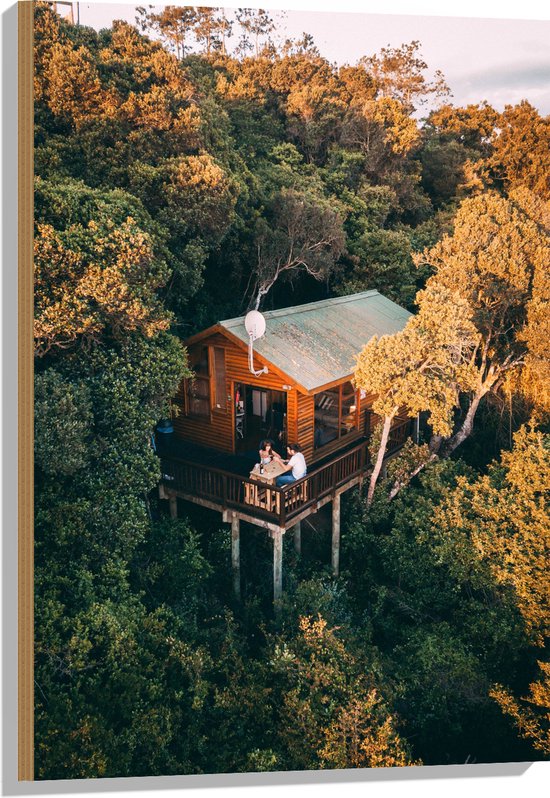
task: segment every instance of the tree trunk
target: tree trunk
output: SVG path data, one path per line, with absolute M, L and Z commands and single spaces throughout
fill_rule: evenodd
M 382 468 L 384 457 L 386 451 L 389 434 L 394 415 L 385 417 L 382 431 L 382 435 L 375 464 L 371 476 L 367 496 L 367 507 L 371 506 L 374 495 L 375 487 Z
M 462 426 L 458 430 L 444 445 L 442 451 L 442 457 L 446 458 L 450 456 L 454 450 L 464 442 L 472 434 L 475 416 L 481 400 L 487 391 L 485 388 L 480 388 L 472 399 Z
M 413 478 L 417 475 L 429 464 L 439 458 L 445 459 L 449 457 L 453 452 L 459 446 L 472 434 L 475 416 L 481 400 L 488 390 L 485 386 L 477 391 L 471 402 L 463 423 L 459 430 L 449 439 L 445 443 L 441 436 L 433 436 L 429 446 L 430 454 L 425 461 L 421 463 L 409 474 L 403 479 L 396 481 L 391 488 L 389 495 L 389 501 L 396 497 L 402 488 L 409 484 Z
M 439 459 L 437 453 L 431 453 L 428 458 L 417 466 L 413 471 L 406 475 L 404 479 L 395 481 L 390 491 L 388 498 L 391 500 L 399 493 L 402 488 L 409 484 L 414 477 L 418 474 L 430 463 L 438 459 Z

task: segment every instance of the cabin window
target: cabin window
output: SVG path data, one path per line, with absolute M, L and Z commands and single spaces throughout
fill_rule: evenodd
M 218 347 L 213 347 L 214 384 L 214 406 L 216 409 L 225 410 L 227 405 L 226 373 L 225 354 L 225 349 Z
M 186 389 L 187 411 L 189 415 L 204 417 L 209 417 L 210 413 L 210 389 L 209 374 L 208 351 L 208 347 L 201 347 L 190 351 L 189 356 L 189 364 L 194 372 L 195 376 L 186 381 Z
M 358 409 L 357 394 L 351 382 L 348 381 L 342 385 L 315 395 L 314 400 L 314 419 L 315 423 L 314 438 L 314 447 L 317 449 L 343 437 L 357 428 Z
M 340 437 L 349 433 L 357 428 L 357 419 L 358 415 L 357 410 L 358 405 L 357 398 L 357 393 L 350 381 L 341 386 L 341 402 L 340 425 Z

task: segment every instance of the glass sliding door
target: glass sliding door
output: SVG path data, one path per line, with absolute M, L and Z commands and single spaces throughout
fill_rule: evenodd
M 266 439 L 271 439 L 275 450 L 284 456 L 286 452 L 287 435 L 286 430 L 287 397 L 285 392 L 266 389 L 237 382 L 234 386 L 235 416 L 235 447 L 237 452 L 247 452 L 258 451 L 261 440 Z

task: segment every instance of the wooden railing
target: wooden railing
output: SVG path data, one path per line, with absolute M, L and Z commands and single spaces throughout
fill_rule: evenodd
M 194 499 L 202 500 L 224 510 L 233 509 L 284 527 L 302 512 L 365 472 L 371 464 L 367 440 L 363 439 L 360 443 L 316 468 L 301 479 L 280 488 L 226 471 L 172 456 L 161 456 L 161 481 L 165 486 Z M 386 456 L 392 454 L 402 446 L 410 430 L 410 422 L 407 418 L 396 423 L 390 435 Z

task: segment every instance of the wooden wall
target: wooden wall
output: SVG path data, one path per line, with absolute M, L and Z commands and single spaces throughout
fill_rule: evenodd
M 295 437 L 291 441 L 289 438 L 289 443 L 296 442 L 300 445 L 302 449 L 307 463 L 312 460 L 314 451 L 313 447 L 314 441 L 314 397 L 299 393 L 297 396 L 297 410 L 296 433 Z
M 187 441 L 226 452 L 233 452 L 233 439 L 231 405 L 231 401 L 227 402 L 226 409 L 222 410 L 211 407 L 209 418 L 205 417 L 186 415 L 184 395 L 185 385 L 185 380 L 180 386 L 173 403 L 179 411 L 177 416 L 174 420 L 174 431 L 176 436 Z M 219 346 L 225 349 L 228 343 L 224 336 L 216 334 L 196 346 Z M 211 381 L 211 400 L 212 398 L 212 379 Z
M 222 347 L 225 351 L 227 407 L 223 410 L 211 406 L 210 419 L 187 415 L 183 412 L 184 402 L 184 384 L 180 386 L 175 402 L 180 409 L 180 413 L 174 422 L 175 435 L 185 440 L 232 454 L 235 449 L 235 430 L 234 383 L 242 383 L 266 389 L 283 391 L 283 385 L 292 385 L 291 390 L 286 390 L 287 398 L 287 422 L 289 431 L 296 427 L 296 390 L 289 378 L 269 368 L 269 372 L 256 378 L 248 369 L 248 352 L 221 334 L 213 334 L 195 346 Z M 255 355 L 255 366 L 258 371 L 261 363 Z M 213 375 L 211 375 L 211 400 L 213 395 Z

